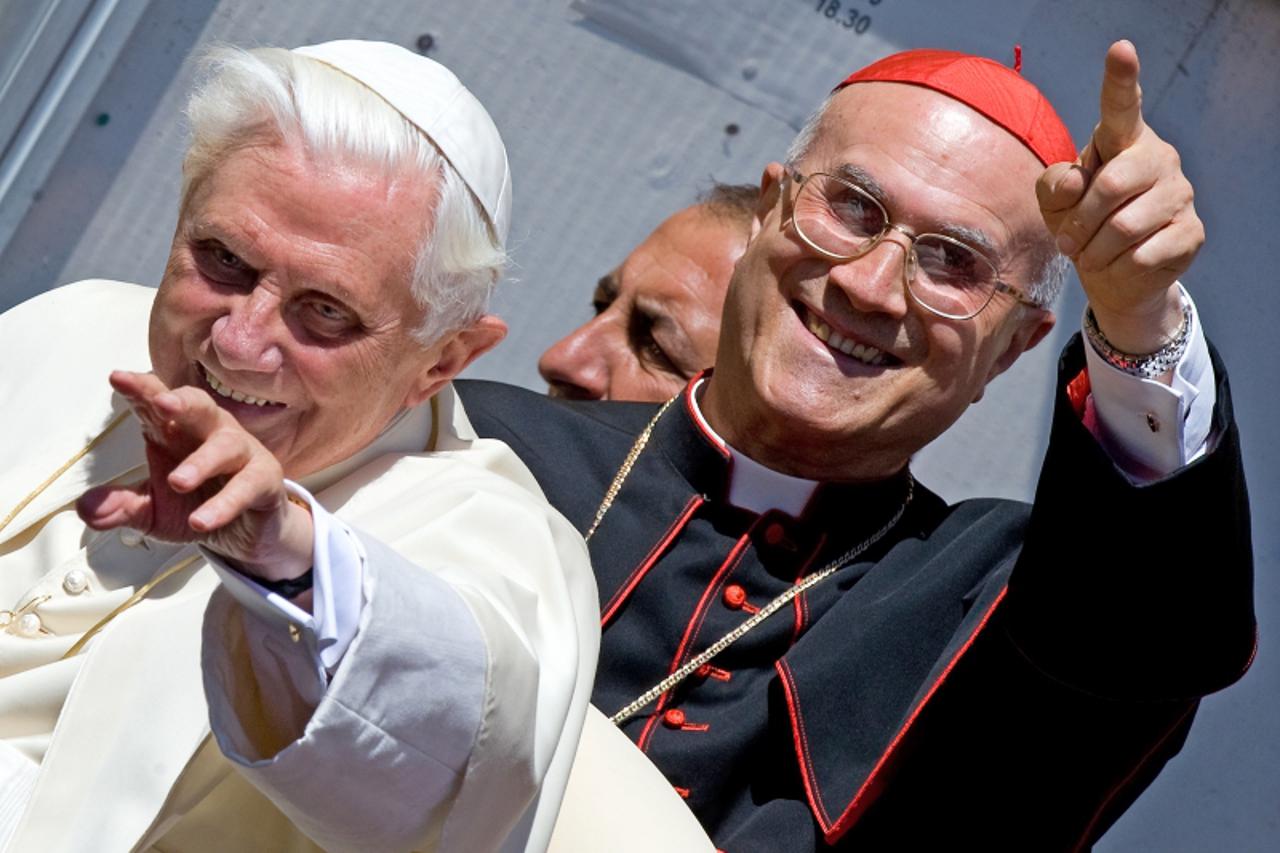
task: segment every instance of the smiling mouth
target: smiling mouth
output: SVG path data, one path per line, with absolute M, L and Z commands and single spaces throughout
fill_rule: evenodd
M 871 346 L 858 343 L 845 337 L 831 329 L 829 325 L 803 305 L 796 303 L 795 308 L 808 331 L 830 348 L 868 365 L 877 366 L 893 366 L 899 364 L 900 360 L 890 354 Z
M 197 368 L 211 390 L 221 397 L 237 402 L 260 407 L 277 407 L 284 408 L 286 404 L 249 395 L 232 388 L 219 380 L 202 364 L 197 363 Z

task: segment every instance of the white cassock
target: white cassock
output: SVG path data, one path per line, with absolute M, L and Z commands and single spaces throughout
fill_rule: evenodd
M 76 517 L 71 504 L 87 488 L 110 481 L 135 482 L 143 471 L 143 446 L 137 425 L 105 380 L 110 368 L 149 369 L 146 322 L 154 290 L 111 282 L 84 282 L 43 295 L 0 316 L 0 402 L 6 423 L 0 450 L 0 826 L 14 851 L 241 851 L 432 849 L 470 851 L 541 849 L 547 844 L 586 712 L 599 640 L 596 592 L 582 538 L 545 501 L 524 465 L 500 442 L 476 440 L 451 389 L 402 419 L 350 465 L 308 484 L 320 502 L 355 531 L 365 555 L 360 628 L 329 683 L 315 682 L 315 636 L 253 614 L 229 595 L 196 549 L 150 541 L 130 531 L 90 532 Z M 196 557 L 106 624 L 78 654 L 62 657 L 84 634 L 160 574 Z M 238 761 L 227 761 L 210 735 L 210 714 L 220 742 Z M 297 724 L 301 738 L 280 744 L 277 734 Z

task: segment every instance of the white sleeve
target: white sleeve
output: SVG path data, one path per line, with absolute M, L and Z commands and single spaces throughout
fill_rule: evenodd
M 247 607 L 224 588 L 211 599 L 204 626 L 204 671 L 211 726 L 222 753 L 306 835 L 330 851 L 393 851 L 434 847 L 451 802 L 457 796 L 484 718 L 489 672 L 485 637 L 467 605 L 445 581 L 420 569 L 373 538 L 363 538 L 370 597 L 345 664 L 330 678 L 316 666 L 315 634 L 258 597 Z
M 328 527 L 330 545 L 340 531 L 362 555 L 358 628 L 330 677 L 323 658 L 333 632 L 320 627 L 329 607 L 317 605 L 315 618 L 268 594 L 243 595 L 251 582 L 222 565 L 223 581 L 205 613 L 202 663 L 212 731 L 224 756 L 302 832 L 326 850 L 371 852 L 427 849 L 512 851 L 545 847 L 567 778 L 590 692 L 599 633 L 597 596 L 582 536 L 515 475 L 524 470 L 505 446 L 480 442 L 476 448 L 460 453 L 387 456 L 318 496 L 343 514 Z
M 308 637 L 308 647 L 314 650 L 316 667 L 330 675 L 336 670 L 356 634 L 363 603 L 361 588 L 365 556 L 358 539 L 344 523 L 325 509 L 307 490 L 292 481 L 285 480 L 288 493 L 307 501 L 313 519 L 313 606 L 310 614 L 236 570 L 215 552 L 202 548 L 205 557 L 217 572 L 226 590 L 248 609 L 270 622 L 292 624 Z
M 1183 303 L 1190 308 L 1190 339 L 1185 353 L 1174 369 L 1171 385 L 1130 375 L 1108 364 L 1086 340 L 1084 348 L 1088 367 L 1092 407 L 1097 417 L 1091 428 L 1095 436 L 1120 468 L 1135 482 L 1148 482 L 1165 476 L 1199 457 L 1207 448 L 1213 411 L 1216 400 L 1214 373 L 1202 327 L 1190 296 L 1182 289 Z

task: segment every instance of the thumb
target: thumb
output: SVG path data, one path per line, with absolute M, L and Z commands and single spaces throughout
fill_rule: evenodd
M 1050 231 L 1056 233 L 1064 216 L 1079 203 L 1089 185 L 1089 174 L 1080 164 L 1062 162 L 1050 165 L 1042 174 L 1036 184 L 1036 194 L 1042 216 Z
M 129 527 L 144 531 L 150 530 L 152 522 L 152 501 L 147 483 L 143 482 L 130 486 L 106 485 L 87 490 L 75 503 L 77 515 L 93 530 L 105 530 L 121 527 Z

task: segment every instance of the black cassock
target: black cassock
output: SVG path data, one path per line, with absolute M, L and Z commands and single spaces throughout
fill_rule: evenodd
M 1218 388 L 1210 452 L 1175 475 L 1138 488 L 1127 481 L 1081 423 L 1067 386 L 1084 368 L 1078 337 L 1063 355 L 1051 437 L 1034 504 L 980 498 L 949 506 L 918 483 L 903 518 L 881 542 L 785 606 L 622 727 L 671 781 L 723 851 L 896 850 L 962 845 L 979 849 L 1062 850 L 1089 847 L 1180 748 L 1200 697 L 1239 678 L 1255 649 L 1248 502 L 1223 366 L 1214 354 Z M 589 546 L 599 585 L 604 632 L 593 702 L 610 716 L 809 573 L 816 572 L 885 525 L 905 499 L 908 475 L 872 485 L 823 484 L 798 519 L 776 511 L 756 516 L 724 502 L 729 461 L 693 419 L 686 392 L 665 413 Z M 550 499 L 582 532 L 588 529 L 611 480 L 657 406 L 645 404 L 567 403 L 492 382 L 458 382 L 458 389 L 479 435 L 503 439 L 527 462 Z

